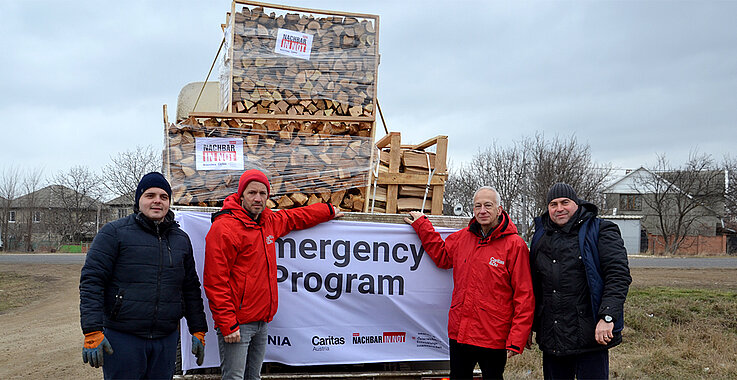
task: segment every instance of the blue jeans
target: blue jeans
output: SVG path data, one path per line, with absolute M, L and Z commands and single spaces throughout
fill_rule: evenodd
M 174 330 L 169 336 L 157 339 L 148 339 L 125 333 L 111 329 L 105 328 L 104 333 L 114 351 L 112 355 L 104 354 L 103 374 L 105 380 L 116 379 L 172 379 L 175 370 L 177 344 L 179 336 L 178 330 Z
M 222 334 L 219 330 L 217 331 L 221 364 L 222 380 L 239 380 L 243 379 L 252 380 L 259 380 L 261 369 L 265 354 L 267 339 L 267 323 L 262 321 L 239 325 L 241 342 L 231 343 L 226 343 Z

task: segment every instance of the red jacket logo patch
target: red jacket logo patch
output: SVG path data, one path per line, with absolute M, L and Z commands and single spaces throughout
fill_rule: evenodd
M 499 265 L 503 265 L 506 263 L 502 260 L 494 258 L 496 257 L 491 257 L 490 262 L 489 260 L 489 265 L 496 267 L 498 267 Z

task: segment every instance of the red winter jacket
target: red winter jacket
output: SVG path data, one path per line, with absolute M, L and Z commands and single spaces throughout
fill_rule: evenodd
M 277 311 L 278 303 L 275 240 L 294 230 L 305 229 L 331 219 L 334 215 L 334 209 L 330 204 L 322 203 L 293 209 L 274 212 L 265 208 L 257 222 L 253 221 L 240 204 L 238 194 L 233 194 L 225 199 L 223 209 L 213 217 L 213 223 L 206 237 L 205 260 L 203 283 L 215 324 L 224 336 L 238 330 L 238 325 L 256 321 L 270 322 Z
M 461 343 L 493 349 L 506 349 L 521 353 L 526 345 L 533 321 L 534 309 L 534 300 L 529 263 L 529 251 L 524 241 L 517 234 L 517 229 L 503 210 L 501 223 L 486 238 L 482 238 L 480 226 L 473 218 L 469 226 L 452 234 L 444 242 L 426 217 L 420 218 L 412 224 L 424 247 L 438 267 L 446 269 L 453 268 L 454 286 L 449 314 L 448 337 Z

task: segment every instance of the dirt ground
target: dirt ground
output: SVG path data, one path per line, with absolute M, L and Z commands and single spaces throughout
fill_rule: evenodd
M 0 326 L 3 326 L 0 336 L 0 379 L 102 379 L 102 370 L 93 368 L 82 362 L 81 348 L 83 340 L 79 319 L 79 293 L 78 289 L 81 264 L 64 265 L 56 264 L 1 264 L 0 271 L 8 271 L 26 275 L 44 276 L 44 291 L 32 292 L 38 295 L 26 305 L 0 314 Z
M 83 363 L 81 356 L 82 334 L 79 322 L 79 301 L 78 284 L 81 264 L 63 265 L 59 264 L 0 264 L 0 272 L 12 272 L 23 275 L 38 276 L 43 285 L 38 291 L 34 291 L 28 304 L 0 314 L 0 324 L 3 328 L 0 334 L 0 379 L 102 379 L 102 371 Z M 634 287 L 661 286 L 719 289 L 737 292 L 737 269 L 652 269 L 632 268 Z

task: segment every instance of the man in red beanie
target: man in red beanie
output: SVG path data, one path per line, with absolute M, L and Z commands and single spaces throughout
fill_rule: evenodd
M 270 184 L 265 174 L 259 170 L 251 169 L 243 173 L 239 181 L 238 191 L 225 198 L 223 208 L 212 216 L 212 225 L 206 237 L 206 252 L 203 283 L 218 335 L 222 379 L 259 379 L 267 341 L 267 323 L 271 321 L 276 313 L 278 304 L 275 241 L 293 230 L 306 229 L 344 214 L 326 202 L 287 210 L 272 211 L 264 206 L 270 194 Z

